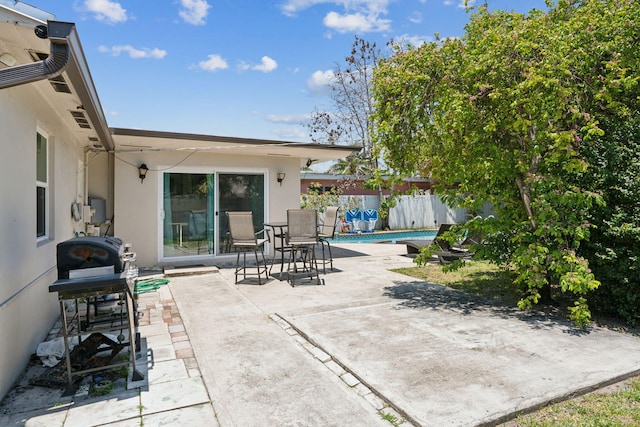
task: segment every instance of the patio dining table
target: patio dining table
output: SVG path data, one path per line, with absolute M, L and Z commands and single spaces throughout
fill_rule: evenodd
M 286 245 L 285 241 L 288 223 L 285 221 L 281 222 L 272 222 L 264 223 L 264 226 L 269 228 L 272 230 L 274 238 L 274 251 L 270 268 L 269 273 L 271 276 L 281 281 L 288 279 L 288 273 L 284 271 L 285 256 L 285 252 L 290 252 L 291 247 Z M 276 260 L 277 252 L 280 252 L 280 273 L 270 273 Z

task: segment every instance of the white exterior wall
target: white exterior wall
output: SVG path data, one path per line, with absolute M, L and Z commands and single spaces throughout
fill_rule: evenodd
M 143 267 L 154 267 L 159 265 L 159 248 L 161 237 L 162 212 L 161 201 L 162 184 L 161 177 L 164 171 L 171 172 L 171 166 L 176 165 L 175 172 L 191 168 L 201 173 L 214 170 L 237 171 L 266 171 L 265 178 L 267 184 L 265 221 L 286 221 L 286 209 L 299 208 L 300 159 L 294 158 L 253 156 L 200 152 L 181 162 L 191 152 L 185 151 L 176 152 L 157 152 L 117 153 L 115 162 L 114 193 L 115 216 L 113 225 L 114 235 L 131 244 L 133 249 L 137 254 L 138 266 Z M 139 179 L 137 166 L 143 163 L 150 169 L 143 183 Z M 276 177 L 277 172 L 287 173 L 282 185 L 277 184 Z
M 57 295 L 49 292 L 48 286 L 57 279 L 56 260 L 56 244 L 74 236 L 74 231 L 80 230 L 82 225 L 71 219 L 71 202 L 83 200 L 82 188 L 77 185 L 82 182 L 82 170 L 78 171 L 78 162 L 83 160 L 83 150 L 79 141 L 75 140 L 72 130 L 61 128 L 50 106 L 39 96 L 35 85 L 42 84 L 49 85 L 45 82 L 19 86 L 0 91 L 0 183 L 0 274 L 0 398 L 4 396 L 27 364 L 38 343 L 44 339 L 59 315 Z M 49 241 L 37 242 L 36 234 L 36 134 L 38 130 L 48 135 L 49 159 Z
M 114 214 L 113 197 L 113 175 L 114 157 L 113 153 L 103 152 L 92 152 L 88 154 L 87 162 L 88 164 L 88 196 L 100 198 L 106 200 L 106 219 L 112 218 Z M 113 235 L 113 229 L 107 224 L 100 224 L 100 236 L 108 232 L 109 235 Z

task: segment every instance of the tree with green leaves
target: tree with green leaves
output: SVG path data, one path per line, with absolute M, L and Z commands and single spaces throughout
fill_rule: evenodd
M 440 40 L 417 47 L 397 47 L 394 55 L 380 63 L 374 78 L 376 149 L 390 168 L 400 174 L 430 176 L 437 191 L 449 205 L 479 210 L 483 202 L 490 202 L 497 216 L 489 221 L 472 220 L 465 227 L 487 235 L 478 253 L 516 272 L 516 284 L 523 292 L 519 307 L 529 308 L 558 291 L 574 295 L 574 303 L 569 307 L 570 317 L 580 326 L 589 325 L 590 313 L 587 298 L 600 284 L 579 249 L 594 230 L 588 212 L 604 205 L 606 200 L 598 186 L 583 185 L 580 178 L 591 173 L 592 166 L 583 152 L 584 144 L 606 136 L 600 123 L 604 118 L 620 125 L 637 115 L 640 102 L 638 78 L 640 3 L 632 0 L 560 0 L 555 4 L 548 0 L 549 11 L 532 10 L 526 15 L 511 12 L 489 11 L 485 4 L 475 10 L 462 38 Z
M 589 265 L 595 275 L 602 283 L 590 299 L 593 309 L 602 315 L 613 316 L 624 320 L 631 325 L 638 325 L 640 320 L 640 191 L 640 121 L 640 115 L 625 123 L 613 122 L 603 118 L 599 125 L 605 132 L 603 136 L 584 142 L 580 151 L 591 166 L 588 173 L 578 177 L 579 185 L 600 192 L 606 203 L 589 211 L 587 220 L 594 226 L 589 241 L 581 245 L 579 253 L 589 260 Z

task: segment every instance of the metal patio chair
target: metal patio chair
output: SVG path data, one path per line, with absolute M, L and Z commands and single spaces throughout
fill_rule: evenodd
M 244 281 L 248 275 L 256 275 L 258 280 L 258 284 L 262 285 L 261 275 L 264 271 L 265 276 L 265 280 L 268 280 L 268 268 L 264 253 L 264 245 L 269 241 L 268 238 L 257 238 L 261 234 L 266 235 L 265 230 L 255 231 L 253 220 L 252 212 L 248 211 L 243 211 L 239 212 L 226 212 L 229 225 L 229 236 L 231 248 L 237 251 L 237 256 L 235 274 L 235 283 L 238 284 L 238 277 L 241 273 Z M 255 266 L 248 265 L 246 256 L 247 252 L 253 252 L 255 259 Z M 247 269 L 255 269 L 255 272 L 248 273 Z M 259 260 L 258 251 L 261 255 L 262 261 Z M 240 262 L 240 256 L 242 253 L 242 265 Z
M 319 228 L 319 240 L 321 244 L 322 252 L 323 273 L 326 274 L 326 267 L 327 261 L 330 265 L 330 270 L 333 270 L 333 261 L 330 242 L 329 239 L 333 239 L 335 235 L 337 224 L 339 208 L 334 206 L 331 206 L 326 208 L 323 221 Z M 325 255 L 325 244 L 327 247 L 329 257 L 328 261 Z
M 319 275 L 315 252 L 315 248 L 319 242 L 317 211 L 309 209 L 291 209 L 287 211 L 287 225 L 286 244 L 291 247 L 290 255 L 287 268 L 289 284 L 293 287 L 296 285 L 296 278 L 299 276 L 306 276 L 313 282 L 315 275 L 315 280 L 318 285 L 322 284 Z M 301 258 L 302 268 L 298 268 L 297 258 Z
M 197 253 L 199 254 L 202 249 L 203 243 L 207 243 L 207 250 L 210 254 L 211 252 L 208 241 L 207 211 L 203 210 L 196 210 L 192 211 L 189 211 L 188 228 L 191 241 L 192 240 L 196 240 L 197 244 Z

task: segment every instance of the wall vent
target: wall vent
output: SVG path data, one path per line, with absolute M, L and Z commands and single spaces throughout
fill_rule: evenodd
M 86 117 L 82 111 L 70 111 L 70 113 L 80 128 L 87 129 L 91 129 L 89 122 Z
M 30 50 L 29 52 L 34 62 L 42 61 L 47 59 L 49 55 L 48 53 L 33 51 L 34 50 Z
M 69 87 L 62 74 L 61 74 L 48 80 L 56 92 L 65 93 L 72 93 Z M 29 52 L 34 62 L 45 61 L 49 56 L 47 53 L 30 50 Z
M 56 92 L 69 93 L 70 95 L 71 91 L 65 80 L 62 75 L 59 75 L 59 76 L 49 79 L 49 81 L 52 86 Z

